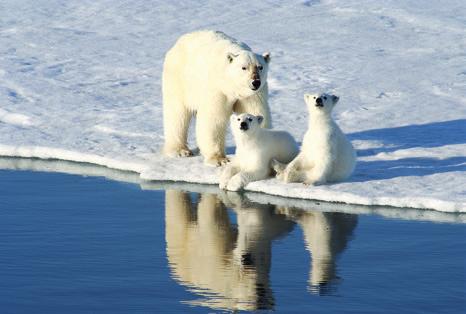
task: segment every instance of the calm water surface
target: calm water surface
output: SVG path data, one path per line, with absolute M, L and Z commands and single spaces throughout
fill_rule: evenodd
M 465 313 L 466 251 L 466 225 L 453 214 L 444 223 L 384 218 L 377 215 L 363 215 L 302 209 L 284 205 L 258 204 L 236 193 L 195 193 L 174 188 L 163 190 L 143 190 L 139 185 L 112 181 L 104 178 L 41 172 L 1 170 L 0 175 L 0 313 L 197 313 L 262 310 L 285 313 Z

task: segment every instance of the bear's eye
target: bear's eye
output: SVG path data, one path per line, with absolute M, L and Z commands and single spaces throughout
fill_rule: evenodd
M 263 70 L 263 66 L 261 65 L 257 67 L 259 68 L 258 69 L 261 71 Z
M 242 69 L 244 72 L 247 68 L 243 66 Z
M 327 100 L 327 97 L 325 96 L 322 98 L 325 100 Z
M 254 120 L 252 118 L 248 118 L 248 121 L 251 122 Z
M 240 121 L 240 118 L 238 118 L 237 121 Z
M 313 98 L 316 99 L 315 95 Z

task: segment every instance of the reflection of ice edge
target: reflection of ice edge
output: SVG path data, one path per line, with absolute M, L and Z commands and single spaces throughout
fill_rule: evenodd
M 200 193 L 208 193 L 220 195 L 225 192 L 218 189 L 217 185 L 211 185 L 190 183 L 145 181 L 141 180 L 138 173 L 134 172 L 117 170 L 92 164 L 58 160 L 48 160 L 32 158 L 0 157 L 0 169 L 13 170 L 25 170 L 51 172 L 58 172 L 76 175 L 89 176 L 101 176 L 116 181 L 120 181 L 138 184 L 144 189 L 151 190 L 174 189 Z M 451 213 L 428 210 L 424 210 L 383 206 L 376 206 L 354 205 L 339 203 L 330 203 L 326 202 L 302 199 L 295 199 L 255 192 L 248 191 L 243 194 L 251 201 L 263 204 L 270 204 L 300 208 L 305 210 L 309 210 L 327 212 L 341 212 L 355 214 L 375 214 L 389 218 L 409 220 L 420 220 L 437 222 L 460 223 L 466 223 L 466 214 L 462 213 Z
M 111 180 L 139 184 L 141 181 L 138 173 L 134 172 L 117 170 L 89 163 L 84 163 L 59 160 L 30 158 L 0 157 L 0 169 L 9 170 L 24 170 L 50 172 L 57 172 L 75 175 L 87 176 L 104 177 Z

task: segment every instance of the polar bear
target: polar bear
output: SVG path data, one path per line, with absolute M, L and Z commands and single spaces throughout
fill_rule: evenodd
M 221 173 L 219 188 L 231 191 L 237 191 L 241 189 L 250 182 L 265 179 L 272 173 L 271 162 L 274 159 L 282 163 L 288 163 L 298 154 L 299 150 L 297 143 L 291 135 L 284 131 L 269 130 L 260 127 L 264 119 L 262 116 L 255 116 L 251 114 L 233 114 L 230 119 L 232 132 L 236 143 L 236 153 L 231 163 L 225 166 Z
M 317 185 L 329 182 L 336 182 L 344 180 L 350 176 L 355 168 L 356 160 L 356 153 L 351 143 L 331 117 L 332 110 L 339 99 L 336 95 L 324 94 L 319 95 L 315 94 L 305 94 L 304 98 L 309 110 L 309 127 L 304 137 L 301 151 L 293 161 L 285 167 L 278 161 L 273 161 L 273 168 L 277 173 L 277 177 L 287 182 L 303 182 L 306 184 Z
M 271 127 L 271 119 L 268 103 L 267 71 L 270 60 L 270 53 L 259 55 L 253 52 L 246 44 L 239 42 L 223 33 L 216 31 L 198 31 L 181 36 L 173 47 L 166 53 L 162 79 L 164 135 L 165 136 L 164 153 L 169 156 L 191 156 L 192 152 L 187 145 L 188 128 L 192 117 L 196 114 L 196 140 L 205 163 L 218 166 L 227 162 L 224 150 L 225 132 L 229 118 L 232 112 L 240 113 L 245 112 L 262 115 L 264 119 L 263 127 Z

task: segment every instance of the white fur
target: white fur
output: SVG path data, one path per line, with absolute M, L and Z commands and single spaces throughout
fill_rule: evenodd
M 337 96 L 327 94 L 317 95 L 306 94 L 304 98 L 307 104 L 309 112 L 309 127 L 304 137 L 301 151 L 293 161 L 284 168 L 279 162 L 274 162 L 274 168 L 278 174 L 277 177 L 282 179 L 286 182 L 303 182 L 306 184 L 318 185 L 328 182 L 336 182 L 344 180 L 350 176 L 354 169 L 356 161 L 356 155 L 353 147 L 350 142 L 332 118 L 331 113 L 333 108 L 338 101 Z M 319 107 L 315 100 L 321 98 L 323 106 Z
M 267 71 L 270 54 L 259 55 L 252 52 L 248 46 L 235 40 L 221 32 L 209 31 L 200 31 L 182 35 L 174 46 L 166 53 L 162 78 L 163 88 L 164 132 L 165 138 L 164 153 L 169 156 L 188 156 L 193 155 L 187 145 L 187 136 L 191 118 L 196 114 L 196 137 L 200 152 L 204 156 L 206 164 L 219 165 L 227 161 L 224 150 L 225 132 L 228 120 L 232 112 L 247 112 L 264 115 L 265 119 L 264 127 L 269 127 L 271 123 L 268 105 Z M 258 89 L 254 91 L 252 83 L 254 79 L 260 79 L 261 83 Z
M 263 117 L 249 114 L 243 114 L 237 115 L 235 114 L 231 116 L 231 126 L 236 145 L 236 153 L 231 163 L 225 166 L 221 174 L 219 188 L 233 191 L 237 191 L 243 188 L 250 182 L 264 179 L 270 176 L 272 171 L 271 164 L 272 158 L 284 163 L 288 163 L 296 156 L 299 150 L 297 144 L 293 138 L 289 133 L 282 131 L 278 131 L 261 128 L 260 125 L 263 121 Z M 247 130 L 240 129 L 242 123 L 248 126 Z

